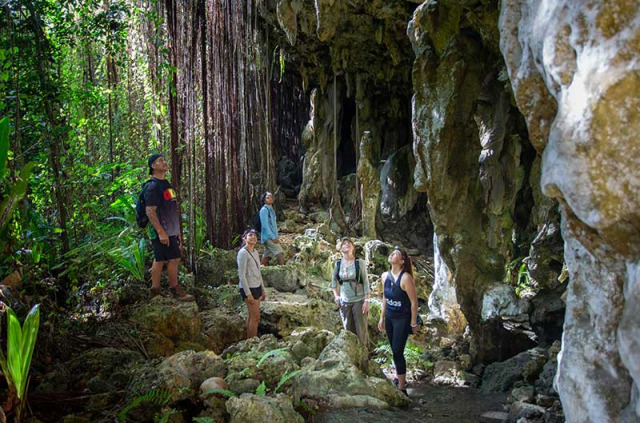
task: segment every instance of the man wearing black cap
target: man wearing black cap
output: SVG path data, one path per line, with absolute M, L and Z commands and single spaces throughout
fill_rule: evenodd
M 151 292 L 152 297 L 162 294 L 160 284 L 162 271 L 166 261 L 170 290 L 175 298 L 184 301 L 192 301 L 194 297 L 186 293 L 178 283 L 178 268 L 183 248 L 177 202 L 177 195 L 165 177 L 169 169 L 163 155 L 159 154 L 150 155 L 148 160 L 149 174 L 152 176 L 145 192 L 146 213 L 151 224 L 149 231 L 155 257 L 151 270 L 152 283 Z

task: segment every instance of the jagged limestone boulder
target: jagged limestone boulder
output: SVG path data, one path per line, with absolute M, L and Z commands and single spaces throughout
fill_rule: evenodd
M 226 373 L 226 365 L 222 358 L 210 351 L 203 351 L 199 352 L 191 351 L 183 351 L 165 359 L 158 367 L 159 374 L 162 386 L 169 390 L 172 402 L 190 398 L 196 398 L 199 388 L 204 381 L 212 377 L 219 377 L 224 378 Z
M 303 423 L 304 419 L 294 410 L 290 397 L 279 393 L 276 397 L 264 396 L 259 396 L 245 393 L 240 396 L 229 399 L 226 406 L 230 417 L 230 423 L 263 423 L 267 422 L 282 423 Z
M 198 271 L 196 274 L 196 284 L 199 286 L 216 286 L 225 285 L 230 283 L 237 282 L 238 278 L 237 273 L 237 251 L 233 250 L 215 249 L 213 251 L 205 253 L 198 259 L 197 264 Z
M 307 357 L 317 358 L 327 345 L 332 341 L 335 336 L 333 332 L 312 327 L 306 327 L 294 330 L 289 337 L 288 342 L 291 346 L 292 353 L 298 362 Z
M 140 335 L 149 355 L 153 357 L 170 356 L 177 350 L 196 349 L 205 349 L 211 340 L 201 333 L 202 323 L 196 302 L 182 302 L 168 298 L 156 297 L 147 304 L 137 306 L 133 311 L 130 320 L 141 331 Z
M 265 286 L 267 287 L 271 287 L 281 292 L 294 292 L 301 287 L 296 267 L 291 265 L 285 265 L 281 266 L 266 266 L 261 268 L 261 272 Z
M 530 302 L 526 299 L 518 298 L 515 293 L 512 287 L 501 282 L 497 282 L 489 287 L 486 291 L 483 297 L 482 310 L 481 315 L 484 320 L 488 320 L 496 318 L 518 316 L 527 313 L 530 307 Z
M 637 59 L 640 54 L 640 4 L 625 0 L 597 1 L 585 4 L 564 0 L 548 3 L 519 0 L 502 1 L 499 25 L 501 38 L 500 47 L 506 62 L 517 105 L 524 114 L 532 141 L 542 156 L 542 192 L 558 199 L 561 205 L 565 260 L 568 268 L 567 307 L 556 383 L 568 422 L 637 421 L 640 417 L 640 343 L 638 339 L 640 292 L 639 266 L 640 244 L 640 184 L 637 171 L 640 167 L 637 137 L 640 127 L 640 65 Z
M 227 358 L 226 362 L 228 370 L 228 375 L 226 379 L 231 391 L 236 393 L 253 392 L 262 381 L 268 388 L 273 390 L 284 375 L 295 371 L 299 368 L 298 363 L 292 352 L 290 345 L 281 340 L 277 340 L 272 334 L 243 341 L 225 350 L 223 354 Z
M 232 311 L 221 308 L 215 308 L 204 311 L 201 315 L 203 333 L 210 339 L 209 348 L 218 354 L 222 353 L 225 348 L 246 338 L 246 319 L 235 311 Z M 234 294 L 239 296 L 236 291 Z
M 537 348 L 521 353 L 503 362 L 489 364 L 484 372 L 482 382 L 481 391 L 486 393 L 493 392 L 507 392 L 512 389 L 515 383 L 520 380 L 524 380 L 530 383 L 534 382 L 542 371 L 543 367 L 547 361 L 546 351 L 540 348 Z
M 331 407 L 347 408 L 361 406 L 384 407 L 406 405 L 408 401 L 384 376 L 376 363 L 369 361 L 367 351 L 354 334 L 343 329 L 323 351 L 314 363 L 304 367 L 295 379 L 293 390 L 295 395 L 304 398 L 327 401 Z
M 261 319 L 260 326 L 270 333 L 276 333 L 283 337 L 289 336 L 296 328 L 310 326 L 334 332 L 342 326 L 335 304 L 324 300 L 312 299 L 304 295 L 284 293 L 280 293 L 268 287 L 266 300 L 261 305 Z

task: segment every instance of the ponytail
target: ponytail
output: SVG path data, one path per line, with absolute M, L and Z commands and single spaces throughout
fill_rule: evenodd
M 413 278 L 414 276 L 413 264 L 411 259 L 408 255 L 406 251 L 398 247 L 394 248 L 399 251 L 401 254 L 404 261 L 403 268 L 402 270 Z
M 414 277 L 414 272 L 412 260 L 409 256 L 406 256 L 405 262 L 403 268 L 404 272 L 410 274 L 413 279 Z

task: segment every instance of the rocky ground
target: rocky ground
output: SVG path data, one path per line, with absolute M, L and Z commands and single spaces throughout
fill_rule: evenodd
M 236 250 L 211 250 L 199 259 L 197 277 L 183 276 L 182 282 L 198 301 L 184 303 L 160 296 L 149 300 L 147 285 L 126 285 L 119 291 L 111 311 L 74 326 L 74 333 L 61 333 L 56 354 L 41 351 L 35 367 L 30 402 L 36 416 L 30 421 L 78 423 L 115 421 L 218 422 L 384 422 L 537 422 L 556 423 L 563 422 L 558 400 L 551 388 L 558 348 L 537 348 L 488 367 L 471 365 L 468 337 L 442 322 L 432 322 L 421 334 L 411 338 L 409 356 L 409 400 L 391 382 L 393 371 L 385 337 L 376 331 L 380 305 L 373 300 L 369 320 L 371 343 L 367 351 L 350 332 L 343 332 L 328 284 L 336 251 L 336 239 L 328 227 L 326 213 L 316 212 L 305 217 L 292 210 L 283 212 L 283 240 L 287 248 L 287 265 L 263 268 L 267 299 L 261 306 L 260 338 L 244 341 L 246 309 L 237 293 Z M 356 240 L 358 255 L 368 259 L 372 290 L 379 299 L 381 286 L 378 280 L 393 245 L 377 240 Z M 414 253 L 418 263 L 417 285 L 423 319 L 427 318 L 426 302 L 431 291 L 433 276 L 428 258 Z
M 405 408 L 393 410 L 353 409 L 347 410 L 333 410 L 319 413 L 313 421 L 317 423 L 361 422 L 374 423 L 381 422 L 400 423 L 492 423 L 504 421 L 508 416 L 504 409 L 508 399 L 505 394 L 496 393 L 484 394 L 473 388 L 466 388 L 443 386 L 436 386 L 426 380 L 409 385 L 408 391 L 412 402 Z

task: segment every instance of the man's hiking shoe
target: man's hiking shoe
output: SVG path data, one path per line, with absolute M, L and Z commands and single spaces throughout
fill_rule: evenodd
M 174 287 L 170 287 L 170 290 L 174 298 L 180 301 L 192 301 L 195 299 L 193 295 L 187 294 L 180 285 L 178 285 Z
M 405 396 L 409 397 L 408 393 L 406 389 L 400 389 L 400 390 Z
M 398 378 L 394 378 L 393 380 L 393 384 L 397 387 L 399 385 L 399 381 Z
M 154 298 L 158 296 L 163 297 L 167 297 L 167 295 L 163 292 L 162 292 L 161 288 L 151 288 L 150 291 L 151 298 Z

